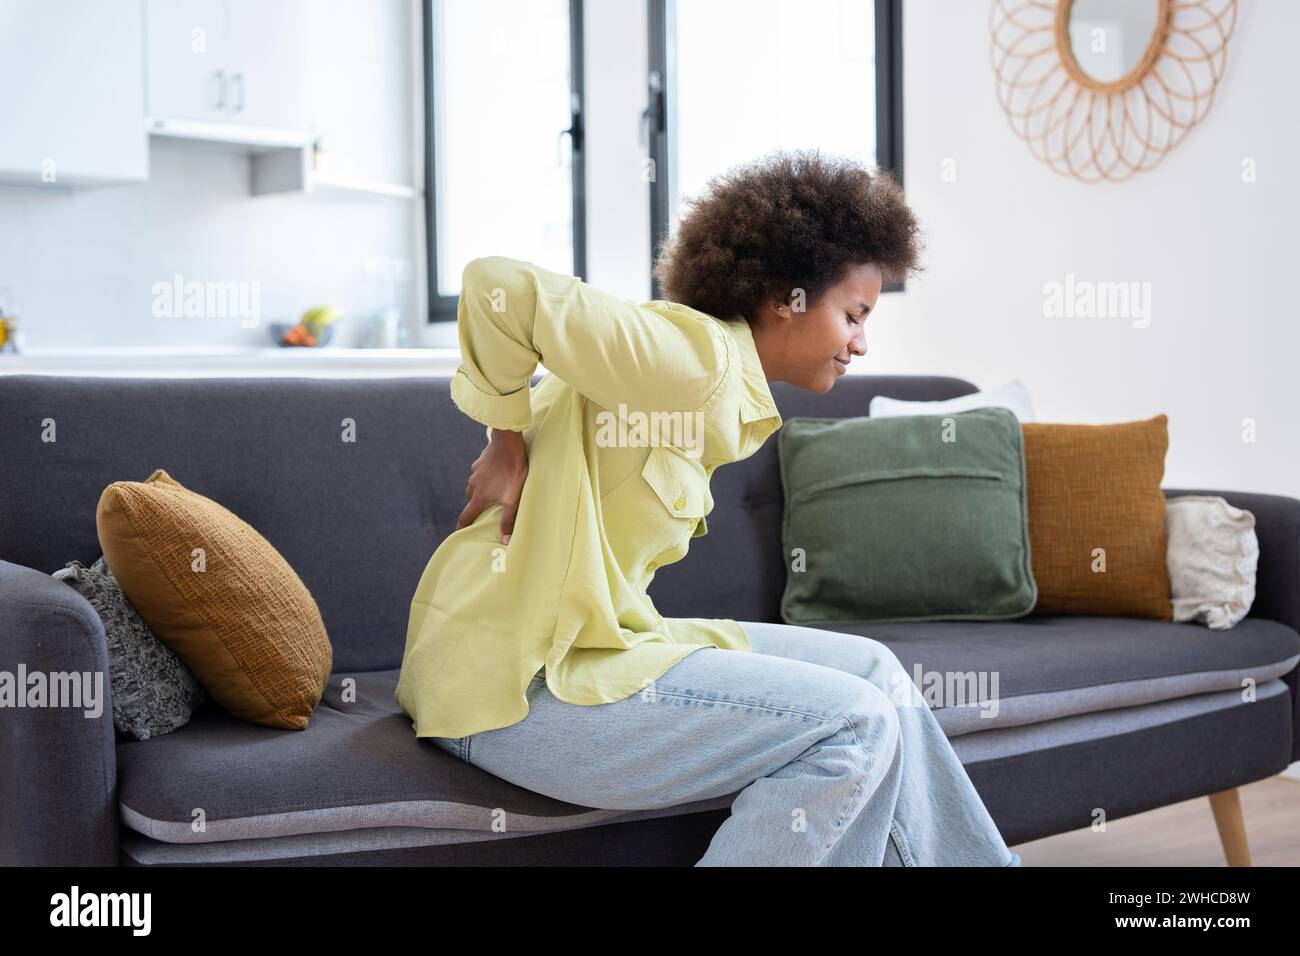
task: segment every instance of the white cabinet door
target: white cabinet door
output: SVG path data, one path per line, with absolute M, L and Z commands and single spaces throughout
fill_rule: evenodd
M 227 0 L 232 101 L 228 118 L 241 124 L 302 129 L 307 126 L 307 103 L 303 49 L 304 10 L 299 0 Z
M 151 115 L 176 118 L 211 120 L 227 119 L 232 98 L 228 59 L 228 26 L 225 0 L 148 0 L 146 25 L 148 56 L 148 110 Z
M 46 185 L 145 180 L 148 174 L 148 150 L 144 127 L 143 16 L 141 0 L 0 0 L 0 181 Z

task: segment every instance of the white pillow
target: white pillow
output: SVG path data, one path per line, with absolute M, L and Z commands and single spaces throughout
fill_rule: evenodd
M 1027 389 L 1017 378 L 1000 388 L 987 391 L 978 392 L 943 401 L 907 401 L 876 395 L 870 402 L 868 413 L 870 417 L 886 417 L 941 414 L 985 407 L 1005 407 L 1011 409 L 1020 422 L 1035 422 L 1035 416 Z
M 1230 628 L 1246 616 L 1254 600 L 1259 549 L 1252 512 L 1233 507 L 1221 497 L 1189 495 L 1166 499 L 1167 558 L 1174 621 L 1198 621 L 1218 630 Z

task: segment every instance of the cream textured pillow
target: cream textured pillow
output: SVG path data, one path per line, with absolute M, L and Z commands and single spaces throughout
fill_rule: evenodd
M 182 659 L 217 704 L 235 717 L 272 728 L 305 729 L 326 685 L 332 667 L 332 649 L 319 609 L 306 586 L 276 549 L 251 526 L 213 500 L 184 487 L 159 468 L 143 482 L 115 481 L 102 492 L 96 515 L 98 535 L 105 559 L 128 598 L 156 635 Z
M 960 396 L 949 400 L 931 401 L 902 400 L 880 395 L 874 396 L 869 404 L 868 415 L 872 418 L 893 417 L 911 415 L 930 415 L 945 414 L 987 407 L 1008 407 L 1021 422 L 1032 422 L 1036 420 L 1028 389 L 1018 378 L 1001 387 Z
M 1166 557 L 1174 621 L 1198 621 L 1218 630 L 1231 628 L 1246 616 L 1254 600 L 1259 549 L 1253 513 L 1231 506 L 1223 497 L 1188 495 L 1168 499 L 1166 506 L 1167 548 Z

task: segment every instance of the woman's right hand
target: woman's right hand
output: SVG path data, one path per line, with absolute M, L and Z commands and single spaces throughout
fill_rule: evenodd
M 492 438 L 473 464 L 466 488 L 468 503 L 458 518 L 456 530 L 467 527 L 486 509 L 497 503 L 503 504 L 500 528 L 501 542 L 507 545 L 511 535 L 528 470 L 527 452 L 522 432 L 492 428 Z

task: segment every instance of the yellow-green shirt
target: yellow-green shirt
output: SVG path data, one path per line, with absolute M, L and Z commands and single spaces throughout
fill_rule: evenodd
M 457 315 L 462 361 L 451 382 L 451 398 L 462 412 L 487 427 L 523 431 L 529 467 L 509 545 L 500 543 L 501 503 L 486 508 L 471 525 L 452 532 L 432 554 L 413 596 L 396 701 L 413 722 L 417 737 L 459 737 L 516 723 L 529 713 L 524 690 L 543 666 L 548 689 L 559 699 L 584 706 L 620 700 L 644 688 L 685 655 L 708 646 L 750 652 L 745 632 L 734 619 L 663 618 L 645 593 L 657 568 L 685 557 L 691 538 L 708 533 L 705 517 L 713 507 L 708 481 L 716 466 L 749 457 L 782 424 L 747 323 L 740 314 L 723 320 L 671 301 L 632 302 L 600 291 L 579 279 L 512 258 L 492 256 L 472 260 L 464 269 Z M 529 381 L 539 363 L 550 373 L 530 389 Z

